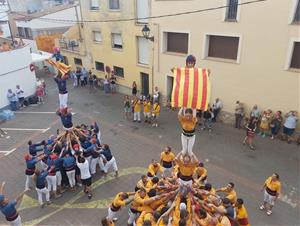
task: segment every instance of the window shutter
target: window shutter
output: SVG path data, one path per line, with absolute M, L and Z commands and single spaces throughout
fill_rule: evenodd
M 99 0 L 91 0 L 91 8 L 94 9 L 98 9 L 99 7 Z
M 146 39 L 142 37 L 138 37 L 138 63 L 144 64 L 148 65 L 149 63 L 149 41 Z
M 94 40 L 100 42 L 102 41 L 102 37 L 101 32 L 97 31 L 94 31 Z
M 113 42 L 115 45 L 119 45 L 122 46 L 122 39 L 121 34 L 113 34 Z
M 136 1 L 137 5 L 137 18 L 142 18 L 149 17 L 149 1 L 147 0 L 138 0 Z M 148 19 L 138 19 L 137 22 L 140 23 L 148 23 Z

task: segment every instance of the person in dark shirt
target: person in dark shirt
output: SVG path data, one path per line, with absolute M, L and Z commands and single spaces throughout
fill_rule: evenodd
M 18 204 L 21 200 L 26 191 L 24 191 L 20 194 L 17 196 L 15 200 L 11 202 L 6 198 L 5 197 L 3 193 L 5 184 L 3 181 L 0 190 L 0 210 L 10 224 L 11 225 L 16 226 L 20 226 L 22 225 L 21 218 L 16 208 L 17 202 Z
M 212 126 L 212 119 L 214 118 L 214 114 L 212 108 L 210 106 L 209 104 L 207 110 L 203 112 L 203 116 L 204 122 L 202 129 L 202 130 L 207 129 L 208 129 L 209 132 L 211 132 Z
M 36 165 L 39 161 L 43 159 L 44 155 L 45 154 L 42 154 L 38 156 L 34 157 L 28 154 L 27 153 L 24 157 L 24 158 L 26 162 L 26 168 L 25 172 L 26 178 L 25 186 L 25 190 L 30 190 L 30 182 L 32 181 L 34 174 L 34 173 L 36 169 Z
M 51 170 L 53 170 L 54 167 L 51 167 L 47 170 L 49 171 L 42 171 L 36 170 L 35 173 L 36 189 L 38 196 L 38 200 L 41 207 L 42 208 L 44 208 L 45 204 L 43 201 L 43 195 L 45 195 L 46 200 L 46 204 L 49 205 L 51 204 L 50 197 L 50 193 L 46 186 L 46 178 Z
M 102 159 L 104 156 L 106 164 L 103 169 L 104 173 L 104 176 L 106 176 L 110 167 L 113 167 L 113 170 L 115 173 L 116 178 L 118 175 L 118 169 L 116 161 L 113 155 L 112 154 L 110 149 L 108 145 L 106 144 L 104 144 L 102 150 L 101 149 L 100 155 L 102 155 Z
M 34 143 L 30 140 L 28 141 L 29 149 L 29 154 L 33 156 L 36 156 L 37 154 L 37 152 L 44 151 L 44 147 L 46 143 L 44 140 L 39 143 L 33 144 Z
M 59 92 L 59 107 L 60 109 L 67 108 L 68 96 L 67 85 L 66 78 L 61 75 L 61 73 L 59 73 L 54 79 L 57 84 Z
M 56 112 L 57 115 L 60 116 L 62 124 L 63 124 L 64 128 L 64 129 L 69 130 L 73 128 L 72 118 L 72 114 L 70 109 L 66 108 L 62 109 L 61 109 Z

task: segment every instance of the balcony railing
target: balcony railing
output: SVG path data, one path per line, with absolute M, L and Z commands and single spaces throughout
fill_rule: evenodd
M 63 39 L 59 39 L 59 43 L 60 47 L 62 50 L 66 50 L 75 52 L 79 52 L 80 50 L 80 45 L 78 41 L 76 40 Z

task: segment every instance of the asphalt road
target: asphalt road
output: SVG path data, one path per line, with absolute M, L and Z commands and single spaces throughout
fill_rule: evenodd
M 104 143 L 109 144 L 117 160 L 121 176 L 117 179 L 109 176 L 106 180 L 97 176 L 94 180 L 94 196 L 91 201 L 87 199 L 79 188 L 75 193 L 66 193 L 60 198 L 54 201 L 51 206 L 41 209 L 37 204 L 37 195 L 35 191 L 28 192 L 21 203 L 20 212 L 24 225 L 100 225 L 100 220 L 106 213 L 107 204 L 115 194 L 121 191 L 132 191 L 138 179 L 153 158 L 158 159 L 161 151 L 167 145 L 172 147 L 176 152 L 181 149 L 180 131 L 175 112 L 166 109 L 162 109 L 159 128 L 154 128 L 149 125 L 134 123 L 123 118 L 122 95 L 103 94 L 103 91 L 86 88 L 72 88 L 69 83 L 69 105 L 75 113 L 74 118 L 75 123 L 90 123 L 93 119 L 100 123 Z M 299 192 L 299 154 L 300 148 L 294 144 L 289 144 L 276 140 L 272 141 L 267 138 L 255 137 L 256 151 L 252 152 L 241 143 L 246 131 L 234 129 L 231 125 L 216 123 L 212 132 L 202 131 L 197 131 L 194 153 L 205 163 L 208 170 L 208 180 L 216 187 L 224 186 L 231 181 L 235 183 L 238 196 L 244 199 L 250 218 L 251 225 L 300 225 L 299 212 L 300 201 Z M 43 105 L 33 106 L 28 107 L 16 114 L 16 118 L 1 125 L 5 128 L 10 128 L 8 139 L 4 138 L 0 139 L 0 181 L 6 181 L 6 193 L 9 198 L 13 198 L 24 189 L 25 178 L 24 174 L 25 164 L 22 156 L 27 152 L 27 140 L 32 139 L 35 143 L 55 133 L 57 129 L 62 127 L 59 119 L 54 113 L 58 106 L 58 97 L 55 84 L 52 79 L 46 78 L 48 94 Z M 260 188 L 265 179 L 275 171 L 280 174 L 282 185 L 282 196 L 277 202 L 271 217 L 257 209 L 263 198 Z M 126 207 L 120 212 L 117 224 L 122 226 L 126 225 L 128 215 Z M 5 218 L 0 216 L 0 225 L 5 224 Z M 10 130 L 15 127 L 18 130 Z

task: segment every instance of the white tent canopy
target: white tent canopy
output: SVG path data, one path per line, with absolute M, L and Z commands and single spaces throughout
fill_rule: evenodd
M 52 56 L 52 54 L 46 52 L 40 51 L 37 53 L 31 53 L 32 61 L 32 63 L 42 62 L 43 61 L 51 58 Z

